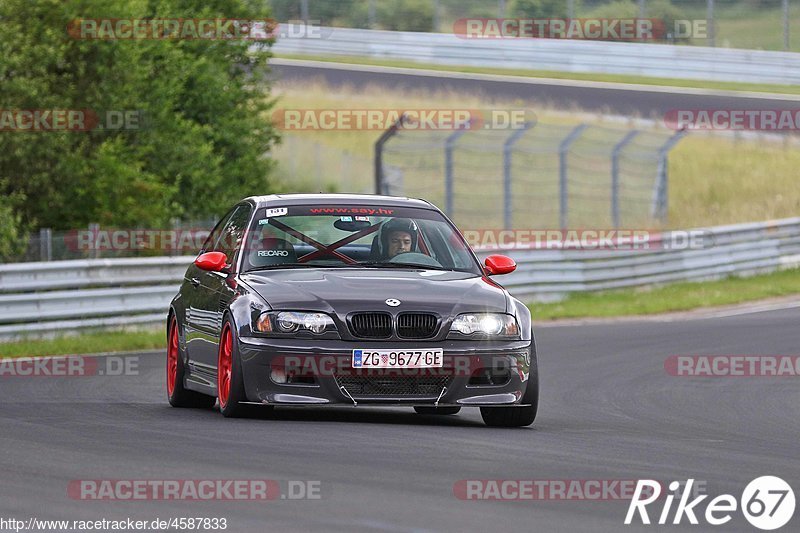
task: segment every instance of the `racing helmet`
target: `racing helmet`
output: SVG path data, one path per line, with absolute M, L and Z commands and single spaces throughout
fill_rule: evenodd
M 396 218 L 384 223 L 381 228 L 380 241 L 382 254 L 387 255 L 389 248 L 389 238 L 392 233 L 399 231 L 408 233 L 411 237 L 411 251 L 415 251 L 417 247 L 419 229 L 416 223 L 412 219 Z

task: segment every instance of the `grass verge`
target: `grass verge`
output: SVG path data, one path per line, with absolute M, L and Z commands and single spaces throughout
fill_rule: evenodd
M 121 331 L 95 332 L 71 336 L 66 336 L 49 339 L 32 339 L 0 344 L 0 357 L 48 356 L 55 355 L 76 355 L 109 352 L 160 349 L 166 349 L 166 337 L 163 329 L 135 331 Z
M 685 88 L 771 93 L 795 95 L 800 94 L 800 86 L 788 85 L 700 80 L 594 73 L 579 73 L 530 69 L 512 69 L 488 67 L 454 66 L 429 64 L 403 60 L 375 59 L 350 56 L 319 56 L 295 54 L 275 54 L 276 58 L 305 60 L 362 65 L 422 69 L 448 72 L 516 76 L 532 78 L 539 78 L 631 84 Z
M 559 302 L 529 304 L 534 320 L 551 320 L 565 318 L 610 317 L 655 314 L 734 304 L 774 297 L 800 294 L 800 269 L 796 268 L 773 273 L 744 278 L 734 277 L 708 282 L 685 282 L 650 288 L 639 288 L 589 293 L 576 293 Z

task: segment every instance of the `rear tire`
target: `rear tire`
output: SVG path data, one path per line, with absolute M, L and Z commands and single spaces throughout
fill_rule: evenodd
M 235 327 L 229 316 L 224 321 L 219 346 L 217 371 L 218 377 L 217 381 L 220 410 L 225 418 L 236 418 L 246 416 L 252 412 L 252 406 L 239 403 L 247 401 L 244 386 L 240 355 L 238 349 L 238 339 L 236 338 Z
M 521 400 L 521 403 L 530 405 L 525 407 L 480 407 L 482 419 L 488 426 L 497 427 L 520 427 L 532 425 L 537 415 L 538 407 L 539 388 L 537 355 L 532 340 L 531 356 L 532 354 L 529 372 L 529 377 L 525 392 Z
M 461 407 L 455 406 L 440 407 L 428 406 L 415 406 L 414 409 L 418 414 L 431 415 L 454 415 L 460 412 Z
M 183 359 L 180 349 L 177 318 L 173 314 L 168 332 L 167 361 L 167 388 L 168 400 L 171 406 L 181 408 L 213 408 L 217 398 L 184 388 L 184 376 L 185 372 Z

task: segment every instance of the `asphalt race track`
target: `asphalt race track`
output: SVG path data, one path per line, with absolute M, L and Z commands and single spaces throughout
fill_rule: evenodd
M 454 497 L 454 482 L 469 479 L 612 480 L 616 479 L 703 480 L 711 497 L 728 492 L 738 499 L 749 481 L 762 475 L 779 475 L 797 490 L 800 486 L 800 382 L 797 377 L 684 378 L 667 375 L 663 360 L 673 354 L 797 354 L 800 343 L 800 308 L 713 319 L 539 328 L 538 333 L 542 395 L 539 417 L 532 428 L 498 430 L 484 427 L 476 410 L 449 417 L 421 416 L 404 409 L 347 409 L 281 410 L 272 416 L 227 421 L 216 411 L 172 409 L 165 400 L 164 355 L 141 355 L 137 375 L 82 377 L 0 377 L 0 472 L 0 517 L 61 519 L 227 517 L 229 531 L 497 531 L 594 531 L 681 530 L 690 526 L 623 526 L 628 501 L 465 501 Z M 227 501 L 85 501 L 68 497 L 68 482 L 81 479 L 230 479 L 319 480 L 322 498 L 317 500 Z M 694 531 L 756 531 L 738 510 L 727 525 L 714 528 L 703 522 Z M 797 530 L 799 512 L 783 530 Z M 661 504 L 650 513 L 657 520 Z M 710 498 L 700 505 L 701 515 Z
M 675 109 L 796 109 L 800 103 L 800 97 L 783 95 L 737 96 L 733 93 L 647 86 L 623 89 L 624 85 L 565 81 L 549 82 L 531 78 L 475 76 L 469 74 L 425 71 L 414 69 L 397 69 L 357 65 L 350 66 L 320 62 L 275 59 L 269 62 L 276 78 L 293 83 L 306 83 L 319 80 L 333 87 L 347 85 L 361 89 L 366 87 L 390 89 L 394 91 L 449 91 L 481 94 L 492 99 L 511 100 L 519 99 L 532 105 L 546 105 L 565 110 L 578 110 L 661 119 L 667 111 Z

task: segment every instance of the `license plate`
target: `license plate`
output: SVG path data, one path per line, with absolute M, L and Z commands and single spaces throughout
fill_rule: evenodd
M 352 361 L 353 368 L 437 368 L 443 366 L 443 349 L 396 350 L 374 350 L 357 350 L 353 350 Z

